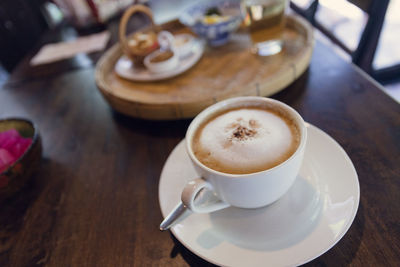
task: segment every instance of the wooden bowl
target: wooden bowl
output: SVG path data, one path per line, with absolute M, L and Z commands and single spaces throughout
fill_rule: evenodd
M 8 118 L 4 119 L 0 119 L 0 132 L 12 129 L 17 130 L 22 137 L 28 138 L 32 138 L 32 143 L 26 150 L 22 156 L 7 169 L 0 173 L 0 200 L 7 198 L 17 192 L 28 180 L 33 172 L 39 165 L 41 159 L 42 149 L 41 139 L 37 128 L 32 122 L 26 119 L 18 118 Z

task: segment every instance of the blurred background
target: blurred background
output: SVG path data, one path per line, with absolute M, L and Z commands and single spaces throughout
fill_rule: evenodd
M 400 102 L 400 15 L 400 0 L 292 0 L 290 4 L 292 12 L 296 12 L 310 21 L 316 27 L 315 34 L 317 39 L 334 48 L 334 51 L 346 60 L 351 61 L 362 69 L 383 86 L 385 91 Z M 0 5 L 0 86 L 6 82 L 9 75 L 18 64 L 35 46 L 43 34 L 53 28 L 59 27 L 72 26 L 77 36 L 104 30 L 108 22 L 118 19 L 121 13 L 130 5 L 137 3 L 151 5 L 156 1 L 158 2 L 157 8 L 162 10 L 161 15 L 155 18 L 157 23 L 163 23 L 177 16 L 182 9 L 194 2 L 189 0 L 182 0 L 174 1 L 174 6 L 167 0 L 57 0 L 1 0 Z

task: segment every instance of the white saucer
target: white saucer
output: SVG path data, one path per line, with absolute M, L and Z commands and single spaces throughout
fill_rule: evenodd
M 229 208 L 209 214 L 192 214 L 179 222 L 171 229 L 173 234 L 181 243 L 198 256 L 214 264 L 225 266 L 290 266 L 303 264 L 323 254 L 336 244 L 345 234 L 354 220 L 358 208 L 360 195 L 359 184 L 356 171 L 349 157 L 339 144 L 324 132 L 314 126 L 308 124 L 308 139 L 303 164 L 299 175 L 295 183 L 286 195 L 276 202 L 264 208 L 251 210 L 247 209 Z M 187 181 L 197 177 L 185 150 L 184 140 L 177 145 L 164 165 L 159 184 L 159 199 L 162 213 L 164 217 L 173 209 L 180 200 L 181 191 Z
M 174 77 L 188 70 L 197 63 L 200 59 L 204 51 L 204 45 L 202 41 L 196 40 L 193 45 L 192 49 L 192 53 L 180 59 L 177 67 L 168 71 L 158 73 L 154 73 L 143 67 L 138 68 L 134 66 L 134 65 L 130 59 L 124 55 L 120 57 L 115 66 L 115 71 L 117 75 L 123 78 L 128 79 L 134 81 L 141 81 L 141 82 L 162 80 Z

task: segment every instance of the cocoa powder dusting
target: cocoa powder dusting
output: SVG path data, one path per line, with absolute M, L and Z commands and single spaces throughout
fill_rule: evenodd
M 229 130 L 233 130 L 232 135 L 229 141 L 226 145 L 228 148 L 231 144 L 232 140 L 238 140 L 240 141 L 248 139 L 255 136 L 257 134 L 257 130 L 256 129 L 260 127 L 260 126 L 259 122 L 251 118 L 248 122 L 242 119 L 243 118 L 238 118 L 235 122 L 228 125 L 226 129 Z
M 233 137 L 239 140 L 244 140 L 254 136 L 257 132 L 255 130 L 247 128 L 247 127 L 240 125 L 238 125 L 234 131 L 233 133 Z

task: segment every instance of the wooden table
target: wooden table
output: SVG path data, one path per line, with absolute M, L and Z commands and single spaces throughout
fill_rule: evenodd
M 22 191 L 1 205 L 0 212 L 0 266 L 208 266 L 206 262 L 193 254 L 174 239 L 172 235 L 157 229 L 162 218 L 158 202 L 158 183 L 161 170 L 169 154 L 184 136 L 189 120 L 162 122 L 137 120 L 114 113 L 97 90 L 94 80 L 94 64 L 101 53 L 97 53 L 90 56 L 81 56 L 44 66 L 33 68 L 28 66 L 28 58 L 21 63 L 4 87 L 0 89 L 0 117 L 21 116 L 31 119 L 38 125 L 43 139 L 44 153 L 41 168 Z M 292 106 L 308 121 L 331 135 L 348 153 L 358 172 L 361 191 L 360 204 L 356 218 L 347 234 L 329 251 L 307 265 L 312 266 L 394 266 L 400 263 L 400 105 L 384 93 L 374 81 L 340 58 L 329 48 L 317 41 L 310 68 L 295 83 L 273 97 Z M 75 34 L 69 27 L 55 30 L 44 37 L 43 42 L 59 40 Z M 115 42 L 116 24 L 112 23 L 109 27 Z

